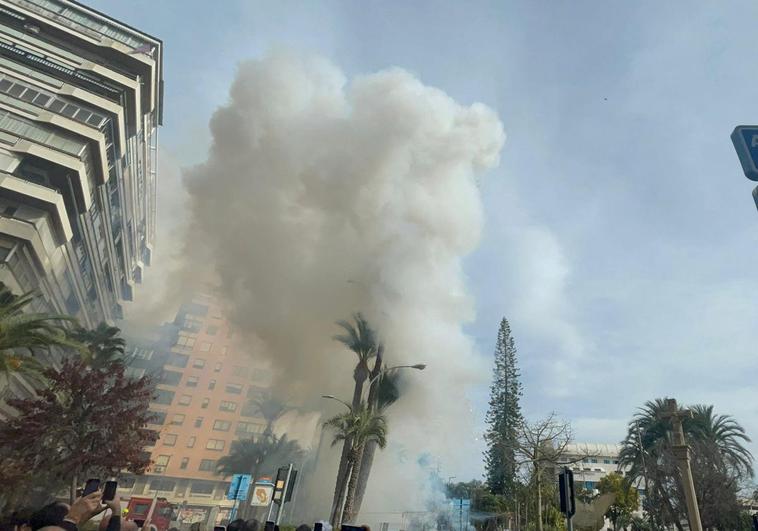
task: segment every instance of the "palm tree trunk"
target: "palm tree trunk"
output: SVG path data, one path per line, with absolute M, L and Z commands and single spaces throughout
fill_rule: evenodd
M 362 458 L 359 469 L 359 475 L 354 504 L 355 508 L 355 513 L 359 515 L 362 505 L 362 501 L 364 497 L 369 479 L 374 457 L 377 447 L 376 441 L 372 440 L 365 445 Z
M 361 445 L 354 449 L 351 456 L 352 469 L 350 475 L 347 491 L 343 516 L 343 521 L 353 522 L 357 515 L 357 511 L 355 511 L 355 497 L 359 474 L 360 472 L 360 464 L 364 451 L 365 445 Z

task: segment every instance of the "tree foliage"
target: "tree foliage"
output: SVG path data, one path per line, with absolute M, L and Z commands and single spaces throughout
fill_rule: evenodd
M 738 524 L 740 511 L 737 497 L 741 483 L 753 475 L 752 456 L 745 446 L 750 440 L 742 426 L 729 416 L 715 414 L 712 406 L 697 405 L 690 408 L 691 417 L 684 417 L 683 426 L 686 440 L 690 448 L 691 466 L 703 528 L 734 529 Z M 620 465 L 629 468 L 628 479 L 643 484 L 647 494 L 643 506 L 656 527 L 672 526 L 682 531 L 682 522 L 686 520 L 686 504 L 677 466 L 669 440 L 670 422 L 665 416 L 666 402 L 662 398 L 646 403 L 630 421 L 628 433 L 622 444 Z
M 622 523 L 622 527 L 631 522 L 632 515 L 639 507 L 639 495 L 637 489 L 627 481 L 619 473 L 612 473 L 605 476 L 598 482 L 597 487 L 599 494 L 613 494 L 615 499 L 607 511 L 606 516 L 613 524 L 614 531 L 618 529 L 618 524 Z
M 77 347 L 77 344 L 69 339 L 65 326 L 74 320 L 67 316 L 27 311 L 37 295 L 33 291 L 19 296 L 15 295 L 0 281 L 0 386 L 6 386 L 15 376 L 21 376 L 32 382 L 41 383 L 44 365 L 32 356 L 37 350 L 50 348 L 55 346 L 66 347 Z
M 115 363 L 126 363 L 125 355 L 126 341 L 120 336 L 121 332 L 119 328 L 101 322 L 96 328 L 90 330 L 80 326 L 75 327 L 70 333 L 70 337 L 82 345 L 81 354 L 82 358 L 89 366 L 100 369 L 106 368 Z
M 0 454 L 14 463 L 20 464 L 28 471 L 44 471 L 57 486 L 70 485 L 85 475 L 115 475 L 125 470 L 136 474 L 143 473 L 150 463 L 149 456 L 142 449 L 156 440 L 156 435 L 145 427 L 151 417 L 148 408 L 154 389 L 147 377 L 137 379 L 124 376 L 125 366 L 116 363 L 103 369 L 92 368 L 82 359 L 74 357 L 62 360 L 60 368 L 48 367 L 42 372 L 49 385 L 32 398 L 8 400 L 9 405 L 18 411 L 18 416 L 0 422 Z M 7 470 L 0 470 L 0 490 L 14 483 L 2 477 Z M 50 491 L 54 493 L 56 485 L 50 484 Z
M 228 455 L 218 460 L 218 472 L 225 476 L 241 473 L 254 475 L 256 481 L 263 474 L 271 474 L 279 467 L 287 463 L 298 461 L 303 457 L 304 452 L 296 441 L 288 439 L 286 434 L 279 437 L 274 435 L 268 436 L 262 436 L 256 439 L 247 439 L 234 442 Z
M 503 495 L 508 501 L 515 497 L 518 470 L 516 453 L 518 434 L 522 421 L 520 402 L 522 391 L 517 364 L 515 343 L 507 319 L 503 318 L 500 324 L 495 353 L 495 363 L 490 391 L 489 407 L 486 419 L 488 427 L 485 436 L 488 447 L 485 453 L 485 461 L 487 484 L 493 494 Z

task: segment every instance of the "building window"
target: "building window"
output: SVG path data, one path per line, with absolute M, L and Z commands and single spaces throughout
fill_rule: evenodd
M 182 348 L 187 349 L 191 349 L 194 345 L 196 341 L 196 338 L 191 336 L 180 335 L 177 340 L 176 346 Z
M 170 405 L 174 397 L 174 392 L 158 389 L 156 393 L 155 397 L 153 401 L 158 404 L 166 405 Z
M 153 472 L 160 473 L 164 472 L 170 460 L 171 455 L 159 455 L 156 459 L 153 468 Z
M 243 386 L 238 384 L 227 384 L 225 388 L 225 389 L 227 393 L 236 394 L 241 394 Z
M 166 413 L 164 412 L 158 412 L 150 411 L 151 418 L 150 422 L 151 424 L 162 425 L 165 423 L 166 417 Z
M 617 465 L 619 464 L 619 460 L 613 460 L 613 464 Z
M 182 373 L 174 371 L 163 370 L 161 374 L 160 383 L 164 385 L 170 386 L 174 386 L 178 385 L 182 377 Z
M 132 355 L 133 358 L 136 359 L 148 360 L 152 359 L 154 352 L 153 350 L 149 350 L 140 348 L 134 348 Z
M 179 405 L 183 405 L 185 406 L 190 405 L 192 399 L 192 395 L 182 395 L 178 403 Z
M 196 428 L 200 428 L 202 425 L 203 421 L 203 417 L 197 417 L 194 424 Z
M 184 368 L 186 367 L 189 359 L 188 355 L 176 353 L 171 353 L 167 361 L 167 364 L 173 366 Z
M 221 362 L 217 362 L 214 369 L 215 372 L 219 372 L 222 370 L 222 366 L 223 366 Z
M 215 485 L 215 484 L 211 482 L 193 482 L 190 488 L 190 493 L 198 495 L 212 495 Z
M 176 486 L 176 482 L 174 480 L 163 478 L 153 478 L 150 483 L 149 489 L 154 491 L 169 492 L 173 492 Z
M 216 334 L 218 331 L 218 327 L 213 325 L 211 325 L 207 327 L 206 333 L 209 335 L 216 335 Z
M 225 440 L 209 439 L 206 445 L 206 449 L 219 451 L 223 451 L 225 447 Z
M 174 425 L 182 425 L 185 419 L 185 415 L 183 414 L 176 414 L 172 416 L 171 424 Z
M 209 382 L 208 389 L 211 390 L 215 389 L 216 384 L 216 380 L 212 380 Z
M 187 469 L 189 462 L 189 458 L 187 457 L 183 457 L 180 464 L 180 469 L 184 470 Z
M 197 358 L 193 361 L 193 367 L 196 368 L 204 368 L 205 364 L 205 359 Z
M 214 460 L 206 459 L 202 459 L 200 463 L 199 470 L 202 471 L 208 471 L 213 472 L 215 468 L 215 465 L 216 461 Z
M 197 387 L 198 383 L 198 377 L 194 376 L 190 376 L 187 378 L 186 385 L 188 387 Z
M 216 420 L 213 426 L 213 430 L 220 431 L 229 431 L 231 424 L 231 422 L 222 420 Z
M 219 409 L 222 411 L 234 412 L 237 408 L 237 404 L 236 402 L 228 401 L 221 401 Z
M 175 446 L 177 438 L 177 434 L 166 434 L 161 438 L 164 446 Z
M 265 427 L 263 424 L 244 422 L 239 422 L 236 429 L 235 433 L 238 435 L 245 436 L 263 433 Z
M 202 352 L 210 352 L 212 348 L 212 344 L 209 342 L 203 341 L 205 342 L 201 342 L 199 350 Z
M 205 409 L 206 408 L 209 406 L 210 400 L 209 398 L 204 398 L 201 404 L 201 408 Z
M 598 463 L 598 460 L 596 458 L 592 458 L 590 461 L 591 463 L 596 464 Z
M 194 446 L 196 441 L 196 437 L 194 436 L 190 436 L 187 442 L 187 448 L 193 448 Z
M 611 464 L 611 460 L 609 459 L 604 459 L 604 464 Z

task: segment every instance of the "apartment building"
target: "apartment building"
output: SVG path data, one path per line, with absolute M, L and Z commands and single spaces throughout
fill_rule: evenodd
M 133 298 L 135 288 L 151 261 L 155 235 L 155 209 L 158 127 L 162 122 L 162 41 L 71 0 L 0 0 L 0 281 L 16 292 L 39 291 L 42 296 L 33 309 L 73 315 L 88 326 L 122 317 L 122 305 Z
M 158 382 L 158 396 L 151 406 L 156 418 L 155 424 L 150 427 L 159 433 L 159 441 L 149 449 L 154 464 L 146 476 L 126 478 L 120 482 L 123 496 L 161 496 L 180 506 L 184 521 L 205 521 L 214 506 L 220 506 L 219 518 L 224 518 L 233 504 L 225 499 L 229 481 L 215 474 L 218 460 L 229 453 L 235 440 L 254 438 L 265 431 L 265 421 L 260 415 L 256 402 L 267 396 L 271 374 L 237 340 L 234 332 L 222 315 L 220 306 L 210 297 L 198 296 L 182 306 L 174 322 L 156 329 L 150 337 L 132 341 L 135 359 L 129 371 L 135 375 L 150 373 Z

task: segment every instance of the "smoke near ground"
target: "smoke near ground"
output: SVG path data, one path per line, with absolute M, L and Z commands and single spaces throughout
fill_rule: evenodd
M 348 79 L 335 65 L 318 57 L 279 52 L 240 65 L 228 103 L 217 110 L 210 123 L 213 140 L 206 162 L 184 172 L 190 207 L 188 230 L 184 241 L 187 270 L 180 278 L 183 284 L 212 278 L 228 308 L 228 316 L 255 352 L 271 360 L 280 393 L 313 410 L 336 411 L 335 404 L 319 399 L 325 393 L 349 399 L 355 358 L 330 338 L 338 331 L 333 322 L 360 310 L 375 325 L 385 343 L 388 365 L 427 363 L 426 371 L 406 374 L 405 394 L 389 413 L 391 447 L 375 460 L 376 475 L 363 509 L 403 511 L 420 501 L 410 493 L 422 493 L 427 474 L 418 474 L 416 468 L 431 459 L 455 476 L 456 457 L 470 449 L 476 436 L 465 394 L 467 386 L 487 379 L 489 368 L 482 365 L 461 327 L 473 318 L 473 305 L 467 291 L 461 260 L 478 244 L 483 218 L 476 178 L 497 164 L 505 133 L 495 112 L 481 104 L 461 105 L 439 90 L 423 84 L 409 72 L 396 68 Z M 324 478 L 326 490 L 332 491 L 335 471 Z

